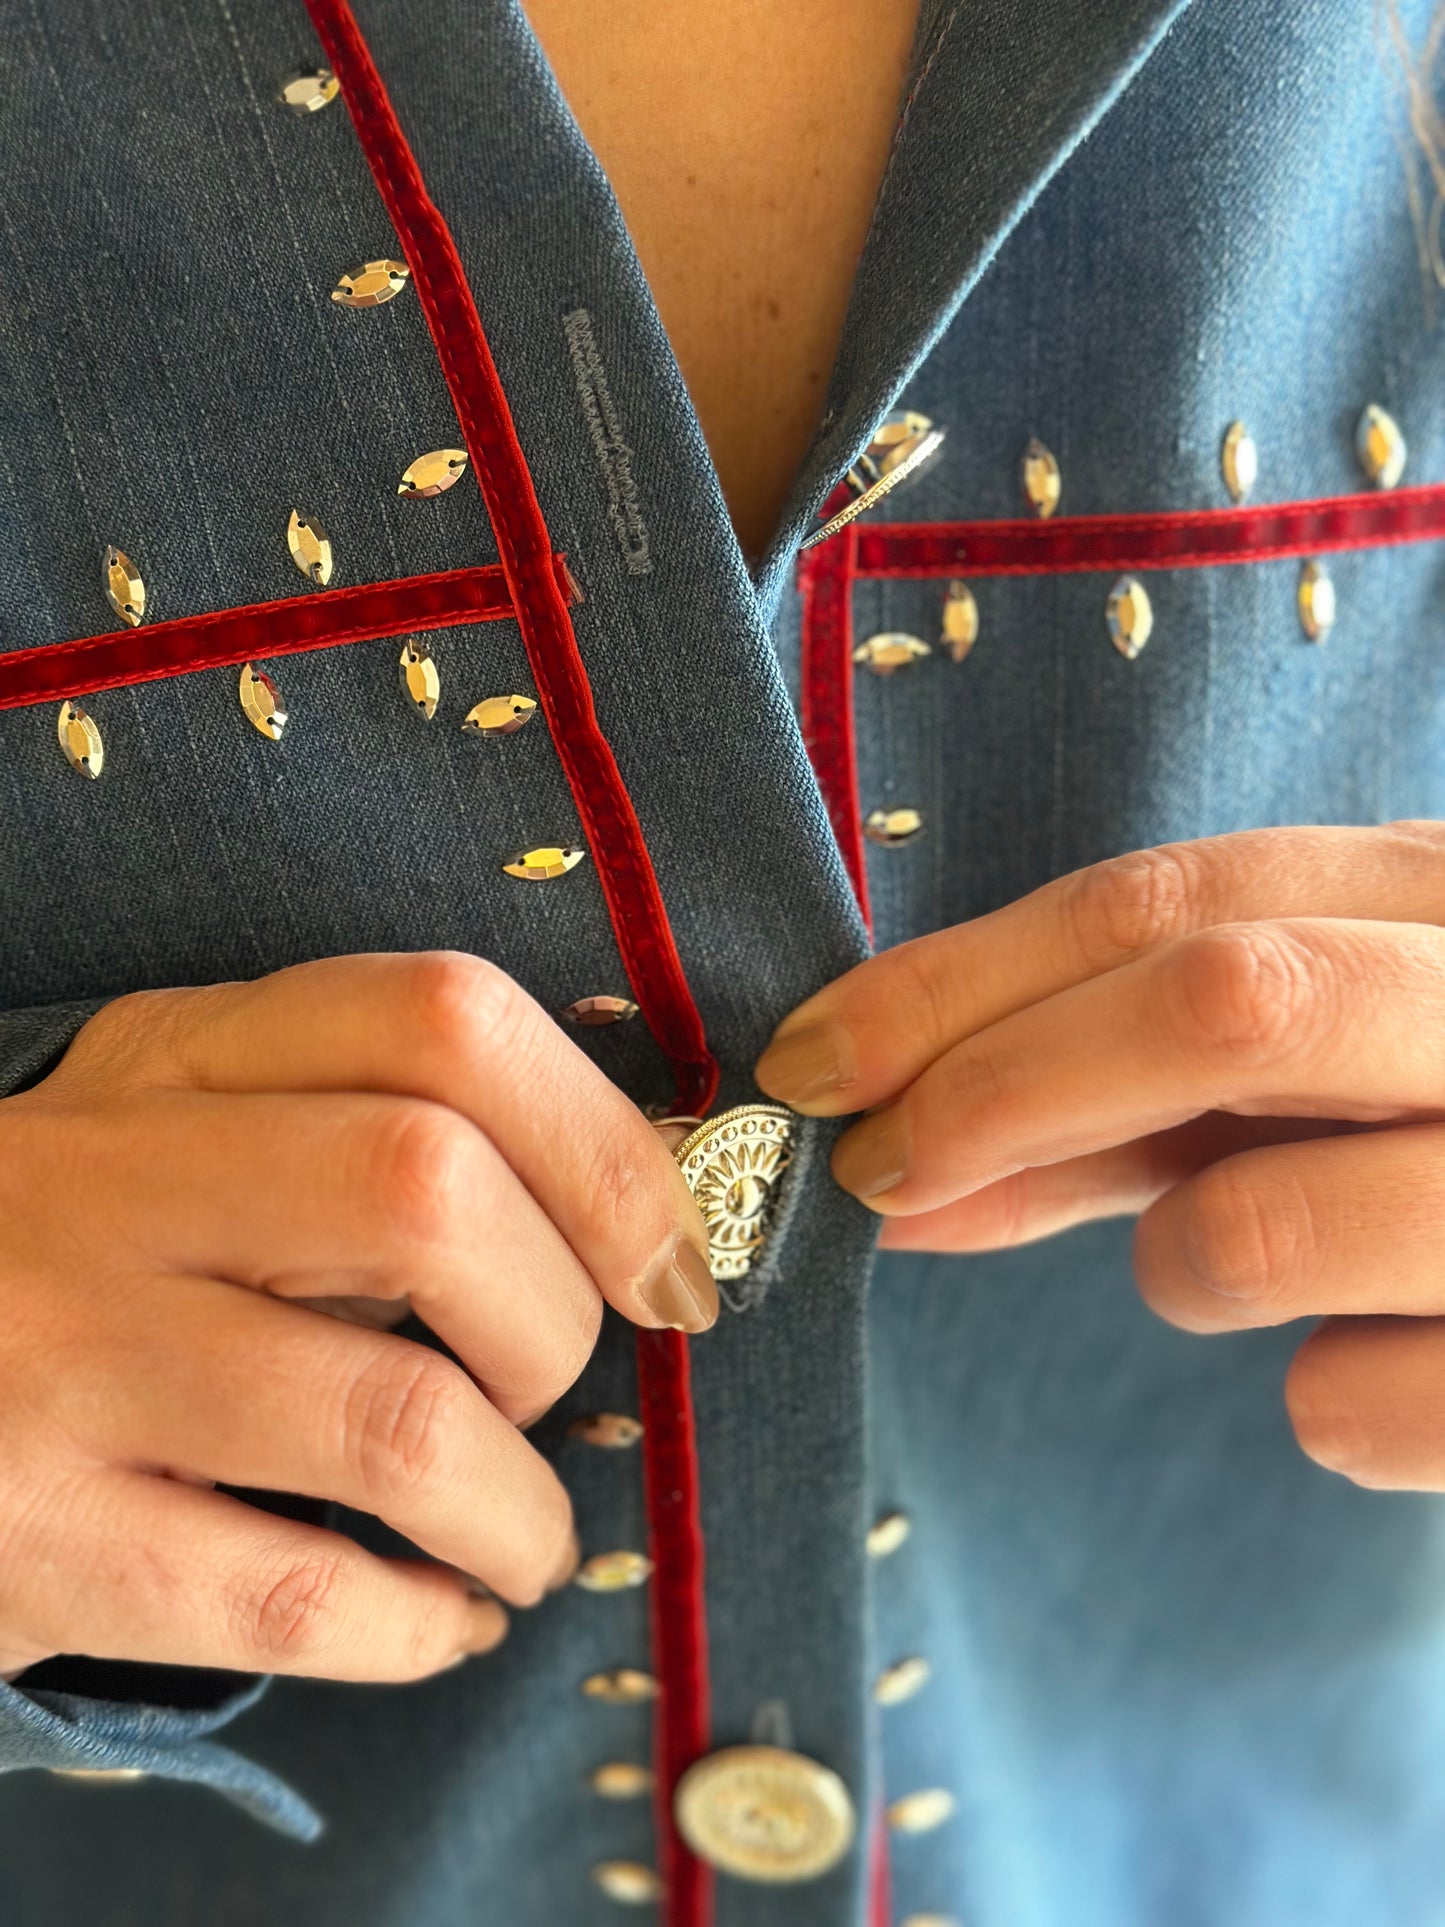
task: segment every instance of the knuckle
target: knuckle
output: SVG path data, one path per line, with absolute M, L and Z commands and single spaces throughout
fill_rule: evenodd
M 1137 851 L 1078 872 L 1067 881 L 1062 906 L 1076 952 L 1091 971 L 1101 971 L 1174 940 L 1205 920 L 1200 909 L 1205 895 L 1201 854 L 1189 845 L 1170 845 Z
M 453 1242 L 464 1216 L 480 1207 L 488 1185 L 488 1168 L 481 1135 L 470 1122 L 440 1104 L 407 1100 L 396 1103 L 373 1130 L 366 1192 L 379 1207 L 391 1232 L 408 1245 L 444 1245 Z
M 1308 1219 L 1299 1209 L 1297 1200 L 1283 1187 L 1262 1188 L 1225 1163 L 1204 1171 L 1190 1183 L 1180 1233 L 1182 1254 L 1192 1275 L 1210 1290 L 1232 1299 L 1261 1302 L 1275 1297 L 1297 1276 L 1306 1259 Z
M 278 1575 L 272 1570 L 260 1582 L 241 1589 L 236 1604 L 245 1648 L 273 1663 L 296 1665 L 323 1658 L 337 1645 L 343 1622 L 345 1600 L 353 1572 L 353 1562 L 345 1552 L 318 1552 L 285 1567 Z
M 1285 1376 L 1285 1403 L 1294 1434 L 1303 1452 L 1318 1464 L 1362 1484 L 1368 1483 L 1373 1459 L 1368 1429 L 1362 1424 L 1348 1390 L 1347 1382 L 1328 1331 L 1319 1332 L 1296 1353 Z
M 515 1028 L 526 997 L 517 982 L 491 960 L 461 951 L 435 950 L 418 953 L 407 960 L 406 1013 L 435 1045 L 450 1054 L 460 1047 L 479 1047 L 500 1039 Z
M 439 1355 L 416 1346 L 393 1362 L 394 1341 L 386 1345 L 388 1356 L 379 1370 L 361 1375 L 347 1397 L 342 1418 L 343 1456 L 372 1505 L 380 1510 L 403 1498 L 414 1500 L 443 1489 L 453 1475 L 458 1455 L 458 1441 L 465 1434 L 468 1404 L 478 1395 L 460 1369 Z
M 1289 1046 L 1298 1044 L 1321 1014 L 1328 982 L 1322 958 L 1291 933 L 1275 924 L 1221 925 L 1181 940 L 1162 979 L 1165 1018 L 1176 1040 L 1189 1050 L 1215 1056 L 1221 1053 L 1244 1064 L 1259 1066 L 1275 1062 Z
M 593 1140 L 583 1182 L 594 1232 L 606 1245 L 618 1244 L 629 1250 L 645 1244 L 649 1254 L 678 1216 L 675 1190 L 666 1185 L 665 1150 L 656 1132 L 639 1117 L 635 1129 L 630 1120 L 604 1125 Z

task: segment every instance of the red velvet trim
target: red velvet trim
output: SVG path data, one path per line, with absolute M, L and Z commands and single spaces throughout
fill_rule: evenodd
M 687 1337 L 675 1331 L 645 1331 L 638 1334 L 640 1414 L 645 1430 L 645 1486 L 651 1554 L 655 1566 L 651 1600 L 653 1663 L 664 1690 L 657 1704 L 654 1739 L 656 1828 L 659 1845 L 659 1870 L 666 1884 L 668 1927 L 707 1927 L 712 1918 L 713 1880 L 711 1868 L 692 1854 L 673 1825 L 672 1797 L 678 1779 L 710 1746 L 708 1647 L 705 1614 L 704 1542 L 698 1501 L 699 1479 L 690 1390 L 690 1360 Z
M 391 217 L 427 320 L 491 520 L 539 694 L 605 895 L 619 947 L 638 1005 L 675 1070 L 678 1110 L 702 1116 L 715 1095 L 719 1074 L 682 966 L 639 823 L 612 751 L 600 728 L 563 592 L 557 583 L 547 529 L 459 255 L 443 217 L 432 201 L 347 0 L 307 0 L 307 8 L 341 88 L 380 194 Z
M 858 524 L 856 573 L 861 577 L 904 578 L 948 575 L 1020 575 L 1084 570 L 1125 571 L 1256 562 L 1445 537 L 1445 484 L 1308 501 L 1202 511 L 926 524 Z
M 366 640 L 513 616 L 512 598 L 499 565 L 489 565 L 299 595 L 271 603 L 244 606 L 0 654 L 0 710 L 91 693 L 210 668 Z M 561 556 L 552 565 L 564 588 L 572 581 Z
M 856 765 L 853 715 L 852 592 L 859 528 L 851 523 L 816 549 L 802 552 L 798 561 L 801 602 L 801 731 L 862 916 L 872 933 Z

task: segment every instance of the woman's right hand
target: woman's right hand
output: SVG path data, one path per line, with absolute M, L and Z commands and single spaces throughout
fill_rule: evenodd
M 258 981 L 119 996 L 87 1023 L 49 1077 L 0 1104 L 0 1668 L 8 1677 L 55 1653 L 375 1681 L 415 1680 L 495 1645 L 507 1628 L 501 1600 L 528 1606 L 573 1575 L 578 1551 L 567 1492 L 521 1431 L 577 1378 L 595 1346 L 604 1300 L 638 1325 L 706 1329 L 718 1313 L 703 1222 L 661 1135 L 529 995 L 495 965 L 457 952 L 347 956 L 288 968 Z M 277 1517 L 211 1488 L 214 1483 L 330 1498 L 380 1517 L 438 1561 L 381 1559 L 340 1534 Z M 466 1367 L 410 1340 L 310 1308 L 311 1300 L 356 1297 L 410 1304 Z

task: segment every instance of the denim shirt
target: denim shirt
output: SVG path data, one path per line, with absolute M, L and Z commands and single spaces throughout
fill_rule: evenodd
M 861 845 L 870 925 L 810 750 L 800 545 L 888 409 L 914 408 L 948 430 L 934 465 L 856 525 L 941 530 L 1020 518 L 1019 457 L 1033 436 L 1055 457 L 1067 519 L 1227 509 L 1220 438 L 1241 420 L 1260 450 L 1254 502 L 1310 503 L 1361 491 L 1354 427 L 1369 404 L 1387 410 L 1409 443 L 1405 484 L 1445 482 L 1440 303 L 1409 196 L 1414 156 L 1399 63 L 1366 0 L 930 0 L 820 425 L 766 559 L 750 571 L 618 207 L 513 0 L 355 0 L 354 13 L 470 284 L 550 537 L 584 593 L 572 619 L 600 725 L 626 783 L 728 1106 L 757 1097 L 751 1065 L 785 1012 L 871 952 L 981 914 L 1077 866 L 1160 841 L 1272 824 L 1445 817 L 1445 563 L 1432 540 L 1324 552 L 1338 615 L 1319 643 L 1301 634 L 1298 554 L 1151 570 L 1152 637 L 1134 661 L 1109 644 L 1109 574 L 1060 564 L 976 578 L 977 644 L 852 684 L 859 808 L 918 811 L 916 835 Z M 1305 1461 L 1288 1430 L 1280 1384 L 1298 1329 L 1199 1339 L 1162 1326 L 1135 1295 L 1123 1223 L 985 1257 L 878 1253 L 877 1220 L 829 1177 L 835 1123 L 801 1120 L 774 1223 L 746 1290 L 691 1348 L 714 1748 L 769 1736 L 840 1775 L 858 1818 L 853 1848 L 824 1876 L 789 1886 L 715 1880 L 715 1927 L 860 1927 L 946 1919 L 982 1927 L 1415 1927 L 1445 1921 L 1445 1516 L 1433 1496 L 1367 1493 Z M 320 517 L 347 582 L 383 582 L 499 561 L 480 491 L 401 501 L 396 478 L 423 451 L 460 445 L 448 380 L 413 289 L 374 313 L 332 304 L 338 274 L 400 247 L 343 98 L 295 115 L 276 89 L 324 56 L 302 0 L 0 0 L 0 203 L 7 255 L 0 315 L 1 652 L 41 648 L 108 629 L 96 558 L 116 542 L 146 577 L 147 623 L 306 595 L 282 537 L 292 507 Z M 596 861 L 541 886 L 502 874 L 513 850 L 586 839 L 547 728 L 488 744 L 458 727 L 478 697 L 533 687 L 521 632 L 504 620 L 437 631 L 443 708 L 424 726 L 397 695 L 394 636 L 277 659 L 290 722 L 274 744 L 241 717 L 233 667 L 128 682 L 86 699 L 106 745 L 102 779 L 80 781 L 56 748 L 53 704 L 0 711 L 0 1089 L 23 1089 L 106 999 L 139 988 L 249 978 L 316 955 L 447 946 L 488 955 L 552 1010 L 629 984 Z M 33 1926 L 241 1927 L 284 1918 L 421 1927 L 484 1919 L 535 1927 L 627 1917 L 592 1876 L 606 1862 L 659 1865 L 666 1813 L 590 1790 L 599 1760 L 649 1758 L 654 1709 L 596 1704 L 578 1689 L 599 1668 L 649 1664 L 649 1596 L 571 1591 L 517 1620 L 500 1653 L 413 1687 L 377 1687 L 54 1659 L 0 1691 L 0 1918 Z M 587 1374 L 533 1434 L 569 1486 L 586 1550 L 647 1543 L 640 1454 L 596 1451 L 568 1430 L 580 1414 L 638 1409 L 634 1334 L 611 1321 Z M 957 568 L 845 581 L 853 633 L 938 637 L 942 594 Z M 666 1104 L 672 1071 L 649 1025 L 629 1021 L 576 1035 L 638 1104 Z M 937 1788 L 940 1823 L 879 1842 L 881 1808 Z M 905 1704 L 877 1703 L 879 1670 L 915 1655 L 931 1670 Z M 869 1555 L 869 1526 L 900 1513 L 912 1529 L 886 1558 Z M 325 1514 L 377 1550 L 405 1549 L 372 1519 Z M 1409 44 L 1423 44 L 1432 0 L 1399 0 Z

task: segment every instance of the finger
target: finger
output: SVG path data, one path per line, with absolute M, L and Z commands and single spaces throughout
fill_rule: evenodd
M 452 1362 L 427 1347 L 202 1279 L 177 1279 L 151 1289 L 151 1314 L 142 1330 L 130 1319 L 103 1320 L 51 1399 L 68 1434 L 105 1460 L 246 1487 L 329 1498 L 382 1519 L 425 1550 L 478 1578 L 514 1605 L 532 1605 L 576 1565 L 576 1540 L 569 1497 L 553 1469 Z
M 1307 1339 L 1291 1363 L 1284 1388 L 1291 1421 L 1303 1450 L 1322 1465 L 1370 1488 L 1445 1491 L 1445 1320 L 1384 1317 L 1330 1319 Z
M 1415 1125 L 1245 1153 L 1213 1165 L 1164 1195 L 1142 1217 L 1135 1239 L 1135 1270 L 1142 1293 L 1158 1314 L 1188 1330 L 1207 1331 L 1274 1325 L 1310 1315 L 1383 1312 L 1414 1315 L 1445 1314 L 1445 1279 L 1439 1259 L 1445 1223 L 1445 1129 L 1437 1125 Z
M 912 940 L 860 963 L 787 1014 L 755 1069 L 762 1090 L 806 1113 L 833 1115 L 869 1108 L 899 1092 L 951 1044 L 1047 997 L 1215 924 L 1309 916 L 1429 923 L 1445 922 L 1445 824 L 1407 821 L 1378 828 L 1308 827 L 1251 831 L 1139 851 L 1074 872 L 987 916 Z
M 93 1120 L 93 1170 L 108 1170 L 114 1235 L 149 1267 L 226 1279 L 282 1298 L 344 1293 L 386 1301 L 403 1298 L 456 1352 L 508 1418 L 535 1419 L 576 1380 L 595 1347 L 603 1303 L 588 1271 L 488 1137 L 456 1112 L 424 1100 L 371 1095 L 227 1095 L 166 1091 L 139 1095 Z M 52 1235 L 69 1240 L 75 1266 L 89 1268 L 91 1225 L 80 1219 Z
M 407 1681 L 427 1676 L 497 1644 L 508 1629 L 505 1611 L 494 1601 L 471 1596 L 463 1580 L 440 1565 L 378 1558 L 342 1535 L 269 1515 L 233 1497 L 114 1468 L 83 1483 L 24 1544 L 24 1557 L 9 1562 L 1 1589 L 8 1642 L 25 1661 L 38 1652 L 361 1681 Z
M 107 1005 L 71 1048 L 69 1079 L 93 1082 L 98 1058 L 136 1061 L 136 1077 L 222 1091 L 373 1091 L 424 1099 L 456 1111 L 490 1139 L 576 1253 L 608 1301 L 637 1324 L 703 1330 L 715 1320 L 719 1301 L 709 1265 L 707 1228 L 681 1173 L 642 1113 L 566 1035 L 556 1020 L 496 964 L 457 951 L 345 956 L 298 965 L 258 980 L 180 993 L 136 993 Z
M 1219 926 L 1062 992 L 956 1045 L 922 1073 L 897 1101 L 846 1130 L 832 1150 L 836 1181 L 883 1212 L 928 1210 L 1023 1168 L 1096 1152 L 1218 1109 L 1355 1119 L 1437 1115 L 1445 1082 L 1445 935 L 1431 926 L 1301 919 L 1285 923 Z

